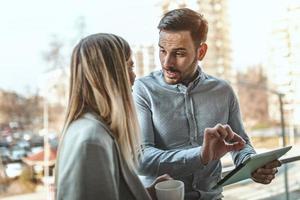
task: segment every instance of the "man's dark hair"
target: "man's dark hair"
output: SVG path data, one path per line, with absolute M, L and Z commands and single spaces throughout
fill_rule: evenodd
M 190 31 L 191 35 L 192 38 L 196 47 L 200 45 L 201 43 L 206 41 L 207 37 L 208 27 L 208 23 L 204 16 L 190 9 L 186 8 L 183 8 L 179 9 L 175 9 L 170 11 L 166 13 L 160 21 L 158 27 L 160 31 L 166 30 L 164 31 Z

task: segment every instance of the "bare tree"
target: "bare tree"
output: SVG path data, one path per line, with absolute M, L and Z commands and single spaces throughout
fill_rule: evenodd
M 64 40 L 60 39 L 57 35 L 53 35 L 51 40 L 47 51 L 43 53 L 43 57 L 47 64 L 48 64 L 48 68 L 45 72 L 46 76 L 51 77 L 47 83 L 46 87 L 47 93 L 51 95 L 52 99 L 50 102 L 48 98 L 44 103 L 48 104 L 48 117 L 49 128 L 52 129 L 59 130 L 62 126 L 68 90 L 68 76 L 67 69 L 69 58 L 64 55 L 64 50 L 69 49 L 69 41 L 72 47 L 75 39 Z M 75 38 L 77 43 L 78 38 L 82 38 L 85 34 L 86 26 L 85 17 L 81 16 L 76 19 L 75 24 L 76 34 Z
M 42 112 L 42 99 L 39 95 L 34 95 L 30 97 L 24 97 L 14 92 L 5 91 L 1 91 L 0 94 L 0 117 L 1 115 L 0 123 L 4 124 L 8 124 L 11 122 L 16 122 L 24 129 L 38 129 L 39 124 L 40 116 Z
M 57 69 L 63 69 L 65 66 L 65 59 L 63 55 L 62 50 L 64 46 L 64 43 L 59 39 L 57 35 L 53 35 L 52 38 L 52 39 L 49 44 L 49 51 L 44 52 L 43 55 L 44 60 L 50 65 L 50 68 L 45 71 L 51 71 Z
M 245 73 L 238 73 L 237 77 L 237 81 L 238 93 L 242 111 L 243 117 L 245 121 L 248 125 L 252 127 L 258 126 L 266 126 L 270 121 L 268 107 L 268 92 L 259 88 L 265 88 L 267 85 L 267 79 L 265 74 L 263 73 L 262 66 L 258 65 L 259 66 L 254 66 L 249 68 Z M 252 87 L 248 86 L 250 85 L 244 83 L 251 83 Z

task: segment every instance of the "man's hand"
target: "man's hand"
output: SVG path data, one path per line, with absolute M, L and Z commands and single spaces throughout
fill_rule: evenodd
M 268 163 L 264 166 L 258 169 L 252 173 L 252 180 L 258 183 L 267 184 L 271 183 L 271 181 L 275 178 L 275 174 L 278 172 L 277 167 L 280 167 L 281 165 L 280 161 L 276 160 L 273 161 Z
M 204 132 L 204 137 L 201 156 L 202 163 L 205 165 L 209 163 L 210 161 L 219 159 L 223 156 L 228 152 L 233 151 L 237 151 L 243 148 L 245 144 L 245 142 L 239 135 L 232 131 L 232 130 L 229 125 L 225 125 L 217 124 L 215 127 L 211 128 L 206 128 Z

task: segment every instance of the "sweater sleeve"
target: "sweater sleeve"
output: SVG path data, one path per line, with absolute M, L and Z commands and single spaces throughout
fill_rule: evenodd
M 64 166 L 59 166 L 61 169 L 61 178 L 59 179 L 58 196 L 57 200 L 96 200 L 100 199 L 115 200 L 119 200 L 119 191 L 118 189 L 119 181 L 118 164 L 115 147 L 111 146 L 105 146 L 98 144 L 85 142 L 78 148 L 74 147 L 72 152 L 64 152 L 69 154 L 67 160 L 64 161 Z

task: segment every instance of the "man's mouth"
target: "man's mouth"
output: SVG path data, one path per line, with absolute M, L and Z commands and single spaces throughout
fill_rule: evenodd
M 163 70 L 167 73 L 164 74 L 169 78 L 176 78 L 178 76 L 179 72 L 177 71 L 165 69 Z

